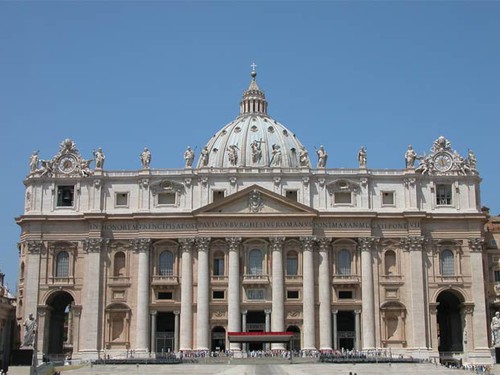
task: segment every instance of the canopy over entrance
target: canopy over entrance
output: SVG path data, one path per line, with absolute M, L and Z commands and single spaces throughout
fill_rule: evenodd
M 228 332 L 228 338 L 229 342 L 244 343 L 252 342 L 275 343 L 287 343 L 293 340 L 294 332 Z

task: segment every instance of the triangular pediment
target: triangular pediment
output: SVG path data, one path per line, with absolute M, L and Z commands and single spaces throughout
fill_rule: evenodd
M 268 190 L 258 185 L 253 185 L 236 193 L 230 195 L 217 202 L 212 203 L 196 210 L 192 213 L 197 216 L 224 214 L 250 215 L 288 215 L 311 216 L 317 216 L 318 212 L 307 206 Z

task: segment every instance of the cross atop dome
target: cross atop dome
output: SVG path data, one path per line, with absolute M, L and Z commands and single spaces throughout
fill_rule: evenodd
M 257 74 L 255 69 L 257 66 L 254 61 L 251 65 L 252 69 L 251 75 L 255 80 L 255 78 Z
M 267 103 L 264 92 L 260 90 L 258 86 L 256 81 L 256 77 L 257 73 L 255 69 L 257 66 L 254 62 L 250 65 L 252 69 L 251 75 L 252 80 L 247 91 L 244 92 L 242 100 L 240 104 L 240 115 L 256 113 L 267 115 Z

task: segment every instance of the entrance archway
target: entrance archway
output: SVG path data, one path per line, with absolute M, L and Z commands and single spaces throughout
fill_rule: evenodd
M 296 326 L 290 326 L 285 330 L 288 332 L 293 332 L 294 336 L 293 334 L 292 348 L 289 348 L 289 345 L 287 345 L 289 350 L 294 349 L 292 350 L 296 350 L 296 351 L 301 349 L 301 334 L 300 329 Z
M 217 326 L 212 329 L 211 350 L 215 352 L 224 352 L 225 350 L 226 336 L 226 332 L 224 328 L 220 326 Z
M 437 313 L 438 333 L 439 343 L 438 348 L 439 352 L 463 352 L 463 328 L 460 307 L 462 302 L 457 295 L 449 291 L 443 291 L 438 296 L 437 301 L 439 304 L 437 308 Z
M 73 351 L 73 316 L 72 307 L 74 303 L 74 299 L 69 293 L 62 291 L 53 294 L 47 299 L 47 304 L 50 308 L 50 317 L 48 326 L 46 340 L 48 338 L 47 353 L 50 357 L 67 356 L 71 356 Z

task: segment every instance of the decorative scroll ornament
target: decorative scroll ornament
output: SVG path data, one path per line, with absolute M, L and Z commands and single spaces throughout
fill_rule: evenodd
M 109 243 L 109 239 L 97 238 L 91 238 L 84 240 L 83 245 L 84 243 L 84 250 L 88 253 L 96 253 L 100 252 L 103 246 L 103 245 L 107 245 Z
M 285 240 L 285 237 L 270 237 L 269 240 L 271 244 L 271 249 L 274 251 L 281 251 L 282 249 L 283 244 Z
M 419 236 L 409 236 L 407 237 L 402 239 L 400 243 L 401 247 L 406 250 L 409 251 L 418 251 L 422 250 L 423 246 L 424 245 L 426 241 L 425 237 Z
M 147 238 L 138 238 L 140 239 L 135 239 L 131 240 L 133 250 L 136 252 L 145 252 L 149 251 L 151 244 L 151 239 Z
M 83 159 L 77 148 L 75 142 L 70 139 L 65 139 L 60 145 L 59 151 L 51 160 L 40 160 L 41 167 L 38 169 L 38 159 L 36 163 L 31 162 L 31 168 L 30 177 L 47 177 L 70 176 L 90 176 L 94 173 L 90 168 L 90 164 L 94 159 Z
M 469 246 L 472 252 L 479 252 L 483 250 L 484 240 L 484 238 L 472 238 L 474 239 L 469 239 Z
M 467 158 L 463 158 L 457 151 L 452 149 L 451 142 L 441 135 L 437 140 L 435 140 L 430 150 L 431 151 L 430 155 L 417 156 L 416 158 L 420 163 L 414 171 L 424 175 L 441 174 L 475 175 L 478 173 L 476 168 L 477 162 L 474 152 L 470 150 Z
M 263 208 L 264 207 L 263 203 L 263 199 L 261 194 L 258 190 L 254 189 L 253 191 L 249 193 L 249 208 L 250 212 L 255 213 L 256 213 L 260 212 Z

